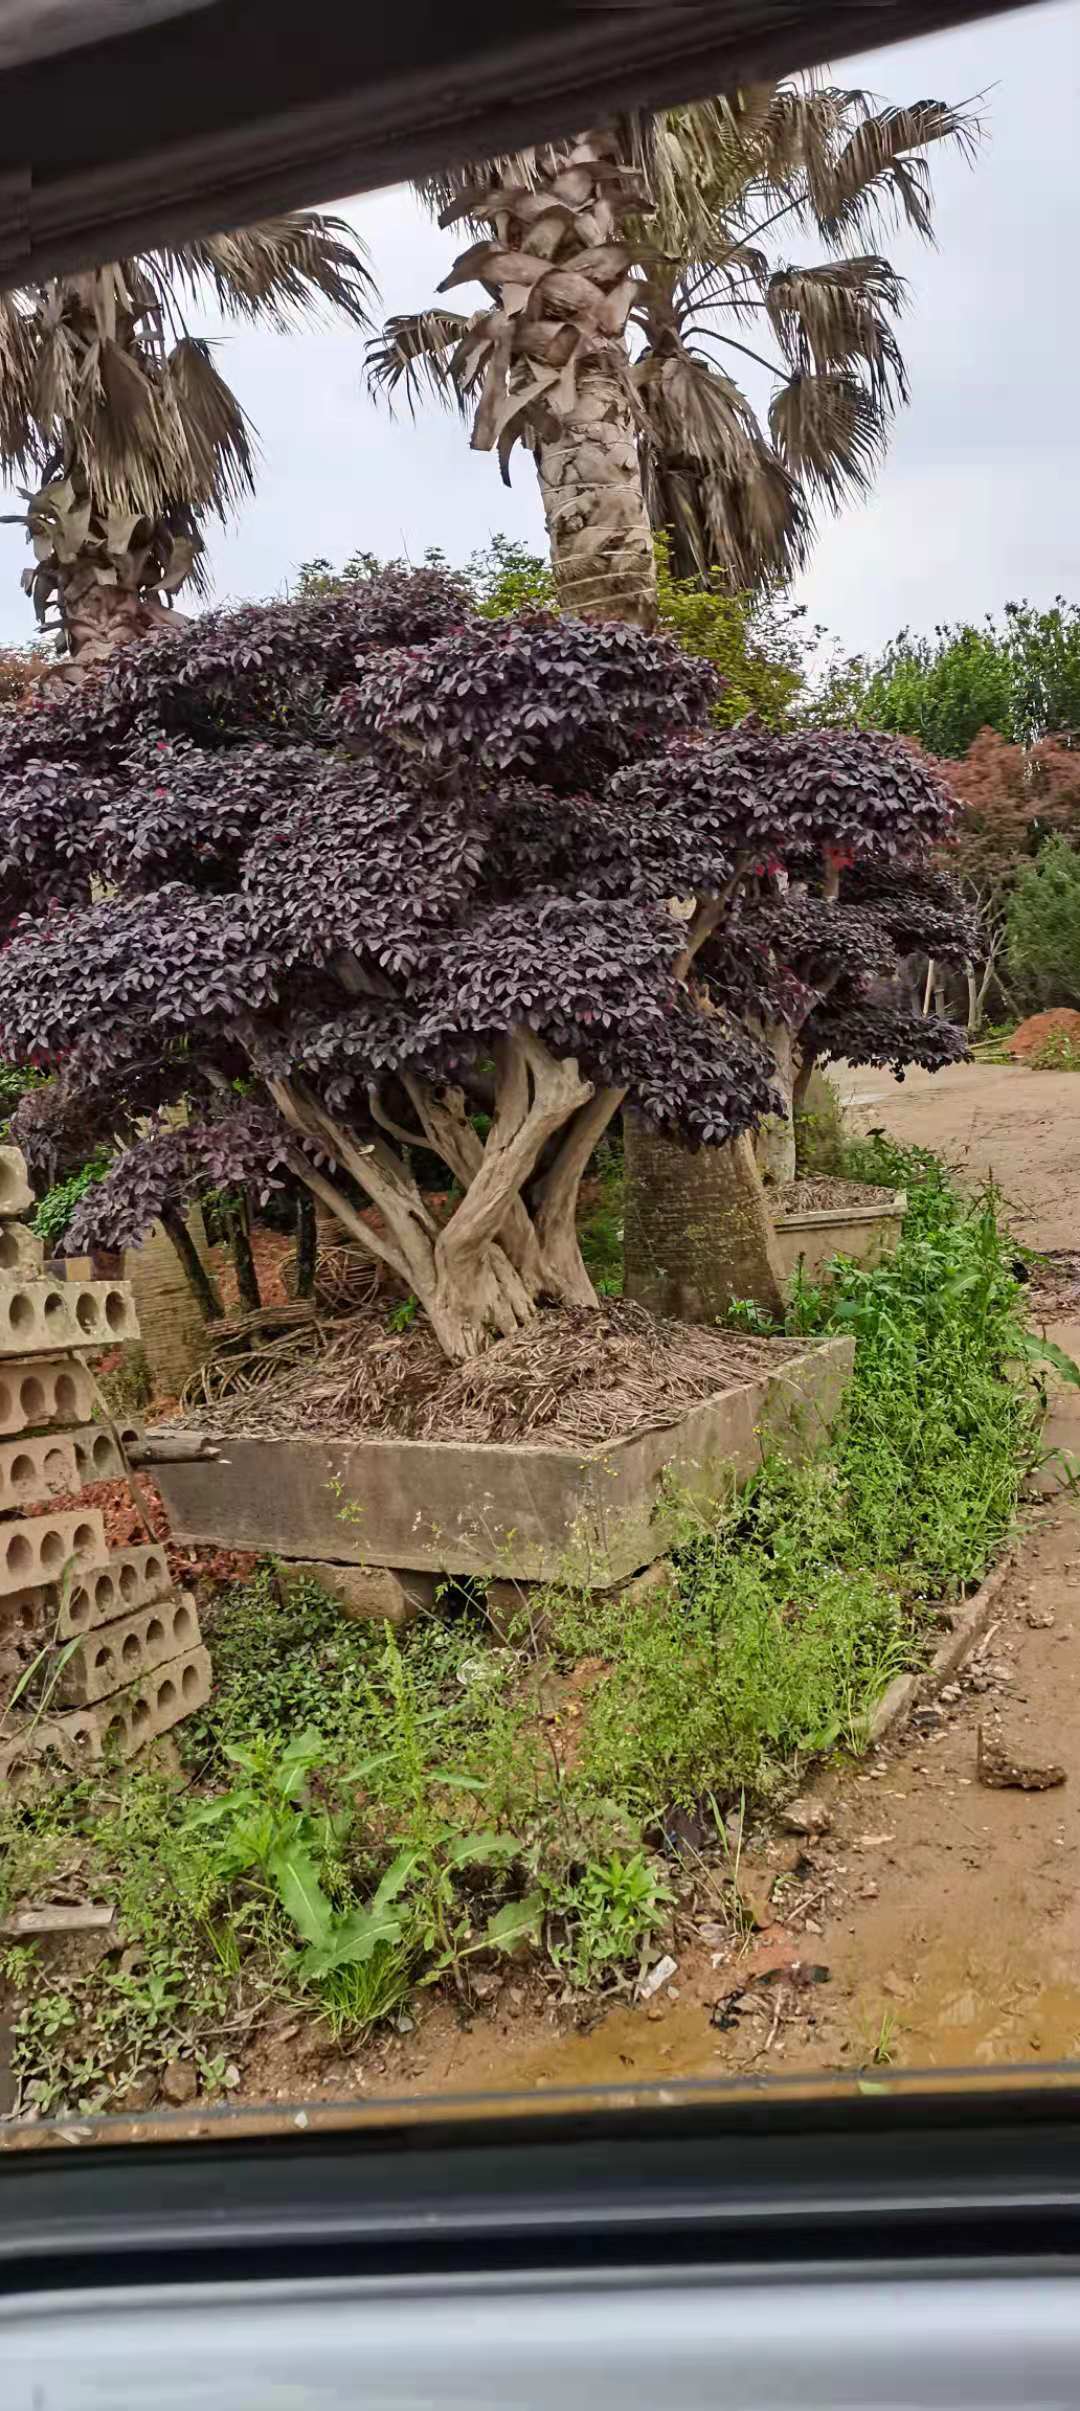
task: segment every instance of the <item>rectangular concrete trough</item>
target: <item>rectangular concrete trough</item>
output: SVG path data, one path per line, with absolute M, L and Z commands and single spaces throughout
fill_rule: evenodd
M 801 1263 L 805 1276 L 813 1277 L 840 1255 L 871 1269 L 898 1246 L 907 1203 L 905 1192 L 896 1192 L 886 1205 L 809 1210 L 775 1217 L 774 1231 L 783 1271 L 789 1279 Z
M 273 1553 L 283 1557 L 528 1580 L 574 1579 L 604 1588 L 652 1562 L 668 1545 L 681 1496 L 702 1504 L 725 1496 L 754 1470 L 770 1441 L 791 1457 L 810 1454 L 823 1445 L 850 1375 L 854 1342 L 841 1337 L 819 1343 L 689 1409 L 675 1424 L 578 1453 L 549 1447 L 327 1438 L 302 1435 L 287 1439 L 222 1438 L 219 1458 L 160 1465 L 155 1470 L 177 1540 Z

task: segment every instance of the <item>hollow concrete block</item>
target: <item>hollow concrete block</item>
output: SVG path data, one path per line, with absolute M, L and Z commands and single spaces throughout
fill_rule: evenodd
M 74 1358 L 64 1362 L 3 1361 L 0 1355 L 0 1436 L 55 1424 L 67 1426 L 87 1422 L 93 1409 L 94 1391 L 89 1372 Z
M 70 1586 L 65 1600 L 57 1599 L 57 1638 L 65 1640 L 167 1597 L 172 1585 L 165 1548 L 157 1544 L 136 1546 L 110 1553 L 104 1563 L 87 1568 Z
M 181 1658 L 200 1645 L 201 1637 L 194 1599 L 190 1593 L 169 1597 L 93 1631 L 77 1642 L 65 1660 L 59 1680 L 59 1697 L 73 1704 L 90 1705 L 128 1687 L 131 1683 L 171 1660 Z
M 19 1149 L 9 1146 L 0 1147 L 0 1216 L 6 1219 L 21 1215 L 33 1207 L 34 1199 L 27 1177 L 24 1157 Z
M 28 1436 L 0 1445 L 0 1516 L 20 1511 L 30 1505 L 76 1491 L 81 1487 L 75 1448 L 70 1435 L 57 1432 L 47 1436 Z
M 43 1244 L 25 1224 L 15 1221 L 6 1223 L 0 1222 L 0 1279 L 40 1279 L 43 1263 Z
M 55 1515 L 47 1513 L 32 1518 L 0 1524 L 0 1597 L 52 1582 L 61 1583 L 69 1566 L 76 1574 L 106 1559 L 106 1547 L 103 1520 L 100 1511 L 84 1508 Z

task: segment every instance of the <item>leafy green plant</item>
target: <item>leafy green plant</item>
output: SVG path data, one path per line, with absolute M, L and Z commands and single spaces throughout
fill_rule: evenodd
M 1080 1048 L 1065 1030 L 1058 1029 L 1049 1032 L 1040 1045 L 1028 1058 L 1032 1068 L 1044 1070 L 1080 1071 Z
M 627 1856 L 615 1852 L 605 1861 L 590 1861 L 576 1878 L 553 1887 L 548 1904 L 557 1921 L 550 1947 L 552 1959 L 574 1986 L 588 1990 L 614 1974 L 640 1968 L 657 1931 L 666 1923 L 674 1895 L 650 1857 L 640 1849 Z
M 112 1151 L 101 1147 L 77 1171 L 49 1189 L 39 1202 L 30 1218 L 30 1226 L 49 1252 L 55 1252 L 69 1225 L 80 1202 L 89 1190 L 105 1178 L 113 1161 Z

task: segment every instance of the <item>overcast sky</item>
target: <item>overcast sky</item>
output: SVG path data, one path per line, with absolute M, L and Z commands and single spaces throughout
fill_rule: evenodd
M 1080 599 L 1080 419 L 1076 410 L 1074 266 L 1080 251 L 1080 0 L 1059 2 L 836 64 L 836 80 L 863 83 L 889 101 L 985 95 L 986 141 L 974 170 L 944 154 L 935 163 L 937 251 L 899 235 L 885 247 L 912 287 L 902 338 L 913 389 L 872 500 L 825 524 L 798 596 L 848 650 L 874 647 L 903 625 L 929 630 L 939 619 L 978 615 L 1016 596 L 1044 602 L 1060 591 Z M 230 329 L 219 361 L 258 429 L 262 460 L 258 492 L 229 531 L 210 536 L 218 598 L 260 598 L 285 591 L 301 560 L 321 554 L 338 563 L 356 548 L 415 557 L 434 544 L 457 562 L 500 530 L 543 548 L 543 528 L 530 459 L 518 450 L 507 492 L 491 455 L 472 455 L 459 422 L 430 405 L 418 421 L 392 420 L 364 396 L 362 336 L 325 325 L 293 338 Z M 432 298 L 454 248 L 403 189 L 358 200 L 346 211 L 368 244 L 387 310 L 422 306 Z M 33 626 L 17 582 L 26 554 L 19 528 L 0 528 L 0 641 L 15 642 Z M 220 332 L 209 312 L 200 331 Z

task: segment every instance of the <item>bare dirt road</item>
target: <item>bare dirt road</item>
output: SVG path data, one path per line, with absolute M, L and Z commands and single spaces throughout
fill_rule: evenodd
M 979 1186 L 991 1175 L 1007 1199 L 1012 1225 L 1029 1244 L 1049 1248 L 1080 1246 L 1080 1073 L 1033 1071 L 1020 1065 L 972 1062 L 932 1075 L 913 1069 L 901 1082 L 889 1073 L 844 1066 L 831 1074 L 849 1110 L 850 1121 L 866 1130 L 878 1123 L 903 1142 L 929 1146 L 943 1156 L 967 1186 Z

